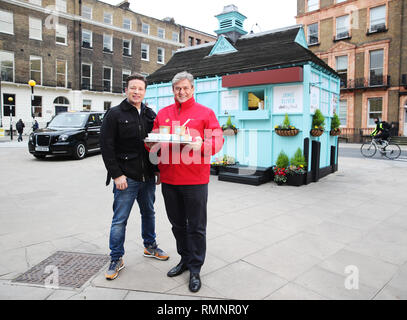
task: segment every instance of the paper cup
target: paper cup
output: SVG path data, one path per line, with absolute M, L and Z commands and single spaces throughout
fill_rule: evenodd
M 171 130 L 171 127 L 169 126 L 160 126 L 160 134 L 170 134 Z

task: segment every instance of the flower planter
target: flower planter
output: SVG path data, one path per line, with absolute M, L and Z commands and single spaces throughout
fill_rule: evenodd
M 331 136 L 339 136 L 341 134 L 341 130 L 331 130 L 330 133 Z
M 298 135 L 299 131 L 298 129 L 275 129 L 276 134 L 280 136 L 294 136 Z
M 229 128 L 224 130 L 223 131 L 223 135 L 226 136 L 233 136 L 237 134 L 238 132 L 238 130 L 236 129 Z
M 288 174 L 287 177 L 287 185 L 294 186 L 300 186 L 305 184 L 306 180 L 306 174 Z
M 324 130 L 318 129 L 311 129 L 310 133 L 311 135 L 312 136 L 317 137 L 321 136 L 324 132 Z

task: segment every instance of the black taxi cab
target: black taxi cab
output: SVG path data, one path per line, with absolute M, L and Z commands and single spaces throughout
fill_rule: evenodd
M 100 134 L 100 130 L 104 114 L 103 112 L 65 112 L 57 114 L 48 124 L 46 128 L 36 130 L 29 137 L 28 148 L 30 153 L 38 159 L 43 159 L 48 155 L 59 156 L 57 155 L 70 156 L 77 160 L 83 159 L 88 153 L 100 151 L 100 144 L 99 140 Z

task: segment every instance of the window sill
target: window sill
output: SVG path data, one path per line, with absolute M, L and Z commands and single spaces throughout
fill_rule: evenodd
M 349 40 L 353 37 L 349 36 L 348 37 L 338 38 L 334 37 L 333 40 L 333 42 L 337 42 L 345 40 Z
M 93 47 L 89 46 L 82 46 L 83 49 L 86 49 L 93 50 Z
M 103 49 L 103 53 L 112 54 L 113 54 L 113 51 L 109 50 Z
M 367 37 L 368 36 L 380 33 L 384 33 L 388 31 L 387 27 L 386 29 L 381 29 L 374 31 L 370 31 L 369 29 L 366 33 Z
M 123 54 L 123 57 L 132 58 L 132 55 L 128 54 Z
M 316 43 L 311 43 L 313 44 L 308 43 L 308 47 L 317 46 L 318 46 L 322 43 L 318 42 Z
M 56 42 L 57 45 L 68 46 L 68 45 L 69 44 L 65 43 Z
M 266 120 L 270 118 L 270 115 L 268 110 L 245 110 L 234 113 L 236 120 Z

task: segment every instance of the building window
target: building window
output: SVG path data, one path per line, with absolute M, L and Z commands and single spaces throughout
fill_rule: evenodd
M 122 84 L 123 92 L 125 92 L 127 78 L 131 75 L 131 70 L 122 70 Z
M 372 8 L 370 10 L 370 17 L 369 32 L 375 32 L 382 31 L 386 30 L 386 5 L 383 5 L 378 7 Z
M 123 18 L 123 28 L 129 30 L 131 30 L 132 22 L 131 24 L 131 19 L 127 18 Z
M 42 84 L 42 58 L 40 57 L 30 56 L 30 79 L 34 80 L 38 86 Z
M 0 51 L 0 65 L 1 75 L 2 81 L 10 82 L 14 82 L 14 53 L 10 52 Z
M 108 111 L 111 107 L 112 102 L 110 101 L 105 101 L 104 104 L 104 111 Z
M 347 38 L 350 36 L 349 29 L 349 15 L 345 15 L 347 16 L 343 16 L 336 18 L 336 40 L 341 39 Z
M 5 116 L 12 116 L 14 117 L 16 113 L 15 106 L 15 94 L 3 94 L 3 102 L 4 100 L 3 107 L 4 105 L 3 111 L 4 109 L 3 114 Z M 11 101 L 9 101 L 9 98 L 11 98 Z
M 56 60 L 56 73 L 57 83 L 57 87 L 66 87 L 67 81 L 67 61 L 65 60 Z
M 247 92 L 247 95 L 245 94 L 247 101 L 247 110 L 251 110 L 252 111 L 260 109 L 260 110 L 264 110 L 264 105 L 265 91 L 260 89 L 258 90 L 254 90 L 250 92 Z M 246 109 L 245 105 L 243 109 Z
M 87 99 L 84 99 L 83 102 L 83 111 L 91 111 L 91 109 L 92 101 Z
M 111 92 L 112 74 L 112 68 L 110 67 L 103 67 L 103 91 L 107 92 Z
M 34 96 L 34 98 L 32 102 L 34 117 L 42 117 L 42 96 Z
M 307 3 L 307 12 L 314 11 L 314 10 L 318 10 L 319 8 L 319 0 L 308 0 Z
M 368 99 L 368 125 L 369 127 L 373 127 L 375 126 L 374 119 L 377 118 L 382 119 L 382 98 L 372 98 Z
M 141 46 L 141 60 L 148 61 L 149 61 L 149 45 L 145 44 L 142 43 Z
M 91 49 L 93 44 L 92 45 L 92 40 L 93 36 L 92 31 L 86 30 L 87 29 L 82 29 L 82 46 L 83 48 L 87 48 Z
M 339 105 L 339 111 L 338 115 L 340 120 L 341 126 L 346 127 L 347 125 L 347 100 L 340 100 Z
M 336 0 L 336 3 L 340 3 L 345 2 L 348 0 Z
M 143 33 L 148 35 L 150 31 L 150 26 L 148 24 L 142 23 L 142 33 Z
M 103 37 L 103 51 L 108 52 L 112 52 L 113 46 L 113 40 L 111 35 L 104 34 Z
M 370 63 L 369 78 L 370 76 L 369 83 L 371 85 L 382 85 L 383 83 L 383 75 L 384 55 L 384 50 L 379 50 L 369 51 L 370 57 Z
M 112 14 L 110 13 L 104 13 L 103 18 L 103 22 L 106 24 L 112 25 Z
M 179 42 L 179 34 L 176 32 L 172 32 L 172 40 L 175 42 Z
M 64 25 L 57 24 L 56 27 L 56 42 L 57 44 L 61 44 L 66 45 L 67 43 L 67 27 L 68 26 Z
M 336 59 L 336 70 L 340 77 L 341 82 L 341 86 L 342 88 L 346 88 L 347 86 L 347 82 L 348 62 L 348 56 L 346 55 L 342 56 L 337 56 Z
M 85 90 L 91 90 L 92 88 L 92 64 L 90 64 L 82 63 L 81 72 L 81 88 Z
M 0 32 L 13 35 L 14 34 L 13 17 L 13 13 L 8 11 L 0 10 Z
M 308 44 L 311 45 L 316 44 L 319 42 L 318 27 L 318 23 L 313 23 L 315 24 L 308 25 L 308 30 L 307 34 L 308 38 Z
M 82 17 L 89 19 L 92 19 L 92 7 L 90 7 L 83 5 L 82 8 Z
M 131 40 L 125 40 L 124 38 L 123 43 L 123 55 L 126 56 L 131 56 Z
M 32 39 L 38 40 L 42 40 L 42 20 L 37 18 L 29 17 L 29 38 Z
M 161 28 L 158 28 L 158 37 L 162 39 L 165 39 L 165 29 Z
M 164 64 L 165 58 L 165 49 L 161 48 L 158 48 L 157 51 L 157 63 L 162 64 Z
M 189 46 L 193 46 L 194 44 L 194 38 L 193 37 L 189 37 L 188 40 L 188 44 Z
M 55 0 L 55 4 L 57 11 L 62 12 L 64 12 L 64 14 L 67 10 L 67 5 L 66 0 Z

